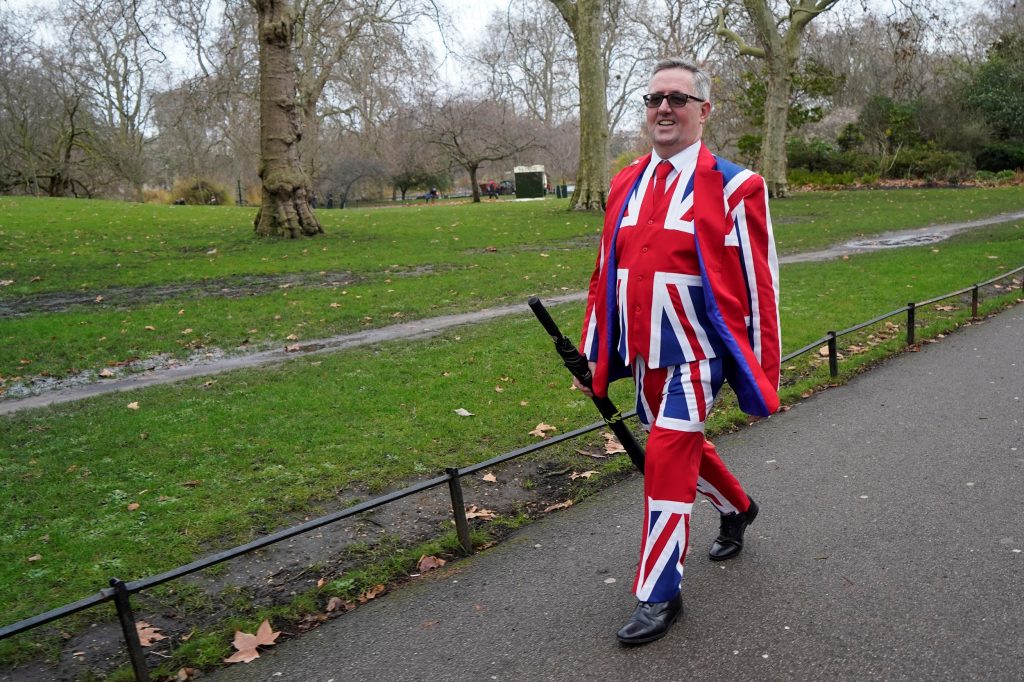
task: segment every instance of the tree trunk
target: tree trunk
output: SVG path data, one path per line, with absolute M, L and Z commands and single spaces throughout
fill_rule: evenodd
M 261 160 L 259 173 L 262 183 L 262 202 L 254 222 L 255 232 L 260 236 L 296 238 L 302 235 L 310 236 L 324 232 L 308 203 L 309 181 L 302 169 L 299 154 L 300 133 L 292 43 L 295 22 L 291 4 L 285 0 L 250 0 L 258 15 L 260 90 L 260 142 Z
M 608 186 L 608 123 L 606 74 L 602 53 L 602 0 L 552 0 L 571 29 L 577 49 L 580 99 L 580 147 L 579 166 L 575 190 L 569 203 L 570 210 L 604 211 Z
M 761 172 L 766 181 L 770 198 L 785 198 L 788 194 L 786 140 L 789 104 L 792 85 L 792 70 L 786 65 L 779 65 L 769 64 L 769 72 L 764 113 L 765 121 L 761 150 Z
M 480 203 L 481 201 L 480 190 L 477 179 L 478 165 L 469 164 L 466 169 L 469 173 L 472 193 L 472 203 Z

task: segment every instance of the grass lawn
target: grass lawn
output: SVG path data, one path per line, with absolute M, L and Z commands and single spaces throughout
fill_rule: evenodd
M 591 403 L 573 390 L 540 327 L 524 307 L 523 315 L 449 331 L 428 341 L 394 342 L 327 355 L 303 357 L 271 369 L 249 370 L 17 413 L 0 419 L 0 613 L 3 625 L 93 593 L 112 575 L 135 580 L 280 526 L 289 513 L 312 514 L 350 502 L 354 490 L 375 491 L 435 474 L 443 467 L 471 464 L 535 441 L 528 432 L 542 421 L 566 431 L 597 419 Z M 355 282 L 339 287 L 307 282 L 250 296 L 179 296 L 142 305 L 76 305 L 66 311 L 0 318 L 0 373 L 100 369 L 109 361 L 200 347 L 283 341 L 289 333 L 311 338 L 368 325 L 461 310 L 584 288 L 594 257 L 598 218 L 567 214 L 554 201 L 322 212 L 327 236 L 296 242 L 257 242 L 244 225 L 252 211 L 230 208 L 160 207 L 0 198 L 0 278 L 15 282 L 0 289 L 0 303 L 59 294 L 217 280 L 256 274 L 350 272 Z M 970 285 L 1024 264 L 1024 221 L 969 232 L 939 244 L 873 253 L 830 262 L 787 265 L 782 268 L 784 351 L 900 306 Z M 986 190 L 913 190 L 812 194 L 773 205 L 781 243 L 824 246 L 819 233 L 827 228 L 834 240 L 965 216 L 963 211 L 1003 212 L 1024 204 L 1020 187 Z M 810 359 L 793 366 L 788 396 L 829 379 Z M 577 336 L 583 305 L 569 303 L 551 310 L 567 334 Z M 919 324 L 945 328 L 956 311 L 921 310 Z M 844 365 L 844 372 L 900 345 L 895 341 Z M 626 410 L 629 387 L 620 381 L 614 398 Z M 476 415 L 467 419 L 454 413 L 461 406 Z M 869 215 L 850 217 L 855 205 Z
M 92 372 L 158 354 L 184 357 L 214 347 L 230 352 L 269 347 L 415 319 L 583 289 L 593 266 L 601 220 L 597 216 L 566 213 L 563 201 L 513 202 L 320 211 L 326 234 L 315 239 L 279 242 L 255 240 L 249 226 L 253 208 L 163 206 L 91 201 L 0 197 L 0 283 L 0 314 L 6 306 L 16 314 L 0 317 L 0 391 L 16 377 L 63 376 Z M 806 193 L 772 205 L 780 254 L 812 249 L 894 229 L 985 216 L 1024 208 L 1024 187 Z

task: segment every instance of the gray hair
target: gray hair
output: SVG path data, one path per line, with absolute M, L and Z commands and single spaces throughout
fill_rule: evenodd
M 681 57 L 672 57 L 659 60 L 655 65 L 651 73 L 651 78 L 660 71 L 670 69 L 683 69 L 688 71 L 692 74 L 694 85 L 694 95 L 707 101 L 710 101 L 711 87 L 711 80 L 708 74 L 691 62 Z

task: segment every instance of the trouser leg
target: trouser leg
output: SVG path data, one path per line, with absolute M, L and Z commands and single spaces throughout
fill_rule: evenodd
M 637 411 L 641 421 L 650 433 L 647 443 L 645 469 L 645 508 L 640 560 L 634 584 L 634 592 L 640 601 L 669 601 L 679 592 L 689 535 L 690 514 L 698 491 L 707 496 L 721 513 L 746 509 L 747 497 L 739 483 L 723 463 L 712 444 L 704 440 L 704 422 L 722 383 L 721 363 L 718 359 L 704 360 L 666 368 L 647 369 L 642 358 L 637 358 L 634 373 L 637 390 Z

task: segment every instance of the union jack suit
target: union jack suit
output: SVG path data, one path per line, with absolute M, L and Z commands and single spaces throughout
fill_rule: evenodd
M 581 347 L 590 360 L 596 362 L 593 384 L 595 394 L 605 396 L 609 382 L 632 374 L 637 388 L 637 413 L 649 432 L 645 470 L 645 520 L 641 553 L 634 590 L 640 601 L 667 601 L 678 594 L 688 542 L 689 517 L 697 492 L 704 494 L 721 513 L 746 512 L 749 502 L 746 493 L 703 436 L 704 421 L 723 382 L 729 381 L 744 412 L 765 417 L 777 411 L 780 352 L 778 309 L 778 268 L 764 178 L 712 154 L 699 142 L 673 157 L 677 173 L 663 201 L 654 201 L 650 188 L 654 165 L 650 154 L 637 160 L 613 178 L 597 263 L 591 281 Z

